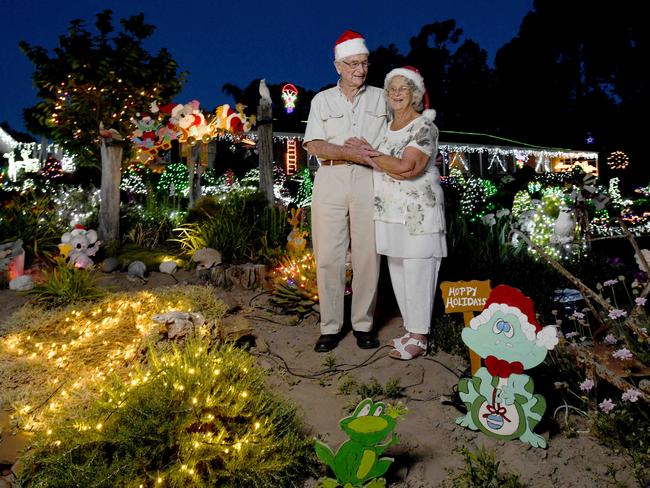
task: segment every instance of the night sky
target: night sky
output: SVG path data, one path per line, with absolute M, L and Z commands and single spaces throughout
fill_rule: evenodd
M 408 53 L 408 42 L 425 24 L 454 18 L 466 37 L 475 41 L 488 52 L 490 64 L 497 50 L 516 35 L 523 18 L 532 8 L 533 0 L 459 0 L 329 1 L 325 2 L 293 1 L 168 1 L 164 0 L 116 1 L 87 0 L 48 2 L 40 0 L 0 0 L 0 37 L 2 44 L 0 63 L 1 84 L 0 121 L 7 121 L 14 129 L 23 130 L 22 109 L 38 102 L 30 80 L 34 67 L 17 46 L 20 40 L 52 50 L 57 44 L 59 35 L 66 33 L 70 20 L 80 17 L 94 30 L 95 14 L 110 7 L 114 13 L 114 25 L 119 19 L 141 12 L 145 13 L 145 21 L 156 26 L 156 31 L 145 45 L 152 53 L 165 46 L 182 69 L 189 72 L 185 88 L 175 101 L 199 100 L 202 107 L 211 109 L 220 104 L 233 102 L 220 89 L 227 82 L 243 87 L 256 78 L 265 77 L 269 83 L 289 82 L 316 90 L 337 79 L 332 63 L 334 41 L 347 28 L 359 31 L 365 36 L 369 49 L 394 43 L 402 54 Z

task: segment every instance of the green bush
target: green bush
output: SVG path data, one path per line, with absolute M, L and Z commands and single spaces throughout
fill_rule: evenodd
M 481 445 L 479 451 L 473 452 L 464 447 L 455 449 L 463 456 L 465 463 L 465 467 L 455 472 L 450 472 L 447 478 L 443 483 L 443 487 L 464 488 L 522 488 L 526 486 L 519 480 L 519 476 L 510 474 L 504 475 L 499 474 L 499 470 L 500 462 L 495 460 L 493 452 L 489 452 Z
M 126 207 L 121 217 L 122 239 L 123 243 L 129 243 L 148 248 L 154 248 L 159 247 L 165 244 L 174 237 L 174 229 L 180 222 L 184 215 L 179 212 L 174 212 L 166 205 L 160 203 L 152 193 L 147 198 L 145 205 L 135 204 Z
M 286 243 L 286 238 L 290 230 L 285 210 L 269 206 L 264 196 L 260 192 L 242 191 L 234 191 L 229 193 L 222 199 L 209 196 L 203 198 L 197 203 L 197 207 L 188 218 L 188 223 L 176 229 L 178 233 L 177 241 L 187 253 L 191 254 L 202 247 L 209 247 L 219 250 L 225 263 L 238 264 L 246 262 L 272 262 L 281 255 Z
M 264 385 L 263 373 L 250 354 L 229 345 L 213 346 L 203 339 L 190 339 L 182 350 L 176 347 L 169 353 L 158 353 L 151 346 L 148 356 L 148 367 L 137 368 L 128 382 L 115 381 L 112 387 L 106 388 L 89 412 L 51 426 L 48 431 L 37 436 L 33 447 L 24 459 L 21 481 L 25 487 L 60 487 L 79 486 L 112 487 L 162 486 L 173 487 L 202 486 L 238 487 L 302 487 L 304 477 L 314 472 L 312 441 L 304 437 L 301 424 L 294 410 L 272 395 Z
M 41 283 L 37 283 L 28 293 L 34 297 L 35 301 L 41 304 L 59 307 L 65 306 L 74 303 L 91 300 L 101 297 L 104 293 L 98 288 L 96 277 L 92 274 L 91 270 L 70 267 L 64 262 L 62 258 L 57 258 L 55 267 L 45 273 L 45 281 Z
M 33 191 L 29 191 L 15 197 L 12 201 L 0 208 L 0 242 L 7 242 L 22 239 L 27 261 L 38 259 L 51 260 L 58 252 L 58 246 L 62 234 L 68 230 L 67 225 L 58 218 L 53 200 L 48 194 L 40 195 Z

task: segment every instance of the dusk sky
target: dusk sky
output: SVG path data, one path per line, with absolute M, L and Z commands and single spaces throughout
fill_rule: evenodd
M 40 0 L 0 0 L 2 49 L 0 56 L 1 89 L 0 94 L 0 121 L 6 121 L 16 130 L 23 130 L 22 109 L 38 102 L 31 80 L 34 67 L 18 47 L 20 39 L 49 50 L 57 45 L 58 36 L 66 33 L 70 20 L 80 18 L 94 29 L 95 15 L 106 8 L 113 9 L 115 24 L 119 19 L 141 12 L 145 13 L 145 21 L 157 27 L 154 36 L 145 44 L 152 53 L 165 46 L 182 69 L 189 72 L 185 88 L 175 101 L 182 102 L 197 98 L 203 107 L 211 109 L 220 104 L 233 102 L 220 90 L 227 81 L 243 87 L 256 78 L 265 77 L 269 83 L 289 82 L 315 90 L 337 79 L 332 65 L 333 42 L 347 28 L 362 32 L 370 49 L 394 43 L 402 54 L 409 52 L 408 41 L 426 24 L 453 18 L 464 32 L 464 39 L 472 39 L 488 52 L 490 64 L 497 50 L 516 35 L 523 18 L 532 8 L 533 0 L 428 0 L 292 2 L 263 1 L 169 1 L 165 0 L 115 1 L 88 0 L 47 2 Z

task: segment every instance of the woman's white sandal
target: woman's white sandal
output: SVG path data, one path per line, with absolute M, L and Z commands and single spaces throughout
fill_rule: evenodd
M 425 354 L 427 350 L 427 346 L 426 342 L 410 337 L 405 343 L 395 340 L 393 345 L 394 349 L 389 353 L 389 356 L 394 359 L 405 360 L 410 360 L 416 358 Z M 405 349 L 410 345 L 418 348 L 416 352 L 412 354 Z
M 407 332 L 407 333 L 402 336 L 403 337 L 395 338 L 390 340 L 389 343 L 393 348 L 396 348 L 396 345 L 399 341 L 399 343 L 403 343 L 407 341 L 410 337 L 410 333 Z

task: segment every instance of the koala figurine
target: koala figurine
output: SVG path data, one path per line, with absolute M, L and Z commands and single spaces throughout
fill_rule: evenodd
M 69 265 L 78 268 L 88 268 L 94 266 L 91 257 L 95 255 L 101 243 L 98 239 L 96 230 L 88 230 L 80 224 L 76 224 L 73 230 L 63 234 L 59 248 L 61 253 L 68 261 Z

